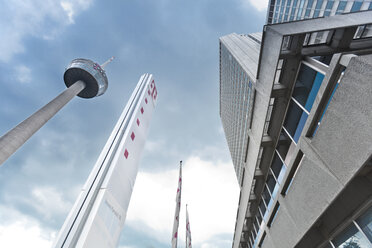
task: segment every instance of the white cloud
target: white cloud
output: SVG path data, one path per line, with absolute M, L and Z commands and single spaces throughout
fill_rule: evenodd
M 26 66 L 22 65 L 15 67 L 16 74 L 16 78 L 19 82 L 24 83 L 29 83 L 31 80 L 31 69 Z
M 248 5 L 248 1 L 249 3 L 249 5 L 255 7 L 258 11 L 262 11 L 267 9 L 269 0 L 242 0 L 244 5 Z
M 47 230 L 41 228 L 38 222 L 10 208 L 0 206 L 0 247 L 15 248 L 33 247 L 44 248 L 50 247 L 52 245 L 52 241 L 55 237 L 55 232 Z
M 0 61 L 7 62 L 12 58 L 14 54 L 20 53 L 24 51 L 23 39 L 28 36 L 32 36 L 47 39 L 53 39 L 60 31 L 63 27 L 74 22 L 73 18 L 80 12 L 88 8 L 91 4 L 91 0 L 68 0 L 60 2 L 56 0 L 15 0 L 13 1 L 2 1 L 0 20 L 0 35 L 2 39 L 0 43 Z
M 71 209 L 72 205 L 70 202 L 66 201 L 62 194 L 55 189 L 51 187 L 37 187 L 32 190 L 33 202 L 33 206 L 39 213 L 44 215 L 45 218 L 50 219 L 56 216 L 65 214 L 67 210 Z
M 235 220 L 239 194 L 239 187 L 236 181 L 232 164 L 219 162 L 215 163 L 208 161 L 202 160 L 198 157 L 191 157 L 184 163 L 183 170 L 183 178 L 182 201 L 179 233 L 185 233 L 185 205 L 187 202 L 190 219 L 190 223 L 192 234 L 193 244 L 201 244 L 205 243 L 203 247 L 215 247 L 208 244 L 208 241 L 215 235 L 230 233 L 232 239 L 234 230 Z M 178 165 L 173 170 L 169 170 L 161 173 L 155 173 L 139 172 L 134 189 L 128 212 L 126 225 L 129 225 L 138 230 L 143 231 L 148 228 L 152 229 L 152 232 L 146 231 L 146 233 L 152 233 L 155 238 L 163 242 L 170 242 L 171 232 L 174 217 L 178 172 Z M 147 227 L 140 226 L 146 223 Z

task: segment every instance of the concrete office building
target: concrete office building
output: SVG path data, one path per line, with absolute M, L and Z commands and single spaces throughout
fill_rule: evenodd
M 372 9 L 372 4 L 371 0 L 304 0 L 270 0 L 269 3 L 266 23 L 270 24 L 287 22 L 312 18 L 316 18 L 320 17 L 337 15 L 345 13 L 354 12 Z
M 248 132 L 250 124 L 248 121 L 251 115 L 251 108 L 249 108 L 253 101 L 252 94 L 252 82 L 255 81 L 258 62 L 260 45 L 261 33 L 247 35 L 240 35 L 234 34 L 220 38 L 220 51 L 220 76 L 221 80 L 220 87 L 220 114 L 224 130 L 238 181 L 240 184 L 244 173 L 244 166 L 246 150 L 248 145 Z
M 261 40 L 259 35 L 228 35 L 220 38 L 220 114 L 232 156 L 242 151 L 240 167 L 234 162 L 241 188 L 233 244 L 233 248 L 258 247 L 270 248 L 313 247 L 372 247 L 372 54 L 372 13 L 368 11 L 322 18 L 264 26 Z M 261 43 L 260 50 L 245 52 L 247 48 L 257 47 L 254 42 Z M 326 39 L 316 39 L 319 32 L 325 33 Z M 238 146 L 246 143 L 246 147 Z

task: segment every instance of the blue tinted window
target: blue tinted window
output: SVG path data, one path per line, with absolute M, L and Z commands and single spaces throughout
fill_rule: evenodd
M 348 1 L 340 1 L 338 7 L 336 11 L 336 14 L 340 14 L 343 13 L 344 9 L 345 9 L 347 2 Z
M 319 12 L 319 10 L 315 10 L 314 14 L 314 18 L 319 17 L 320 10 Z
M 357 2 L 356 0 L 353 4 L 352 9 L 351 7 L 351 12 L 355 12 L 360 10 L 362 3 L 363 2 Z
M 371 10 L 372 10 L 372 2 L 371 2 L 368 9 Z
M 316 10 L 320 10 L 321 6 L 322 6 L 323 0 L 318 0 L 316 5 L 315 8 Z
M 297 19 L 300 19 L 302 15 L 303 8 L 305 0 L 301 0 L 299 7 L 299 9 L 297 15 Z
M 324 75 L 303 64 L 300 69 L 296 82 L 294 91 L 292 96 L 309 112 L 310 112 L 321 84 L 324 78 Z
M 335 1 L 328 1 L 326 6 L 326 10 L 331 10 L 333 6 L 334 2 Z
M 311 8 L 313 4 L 313 1 L 315 0 L 309 0 L 307 6 L 307 8 Z
M 371 244 L 365 237 L 358 229 L 354 224 L 353 222 L 351 225 L 347 227 L 344 231 L 335 237 L 332 241 L 332 242 L 336 248 L 357 247 L 370 247 Z
M 372 207 L 370 207 L 367 211 L 366 213 L 365 213 L 356 220 L 357 223 L 360 227 L 369 240 L 370 241 L 372 242 Z

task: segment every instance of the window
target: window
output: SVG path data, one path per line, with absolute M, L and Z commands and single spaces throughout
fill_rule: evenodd
M 336 248 L 357 247 L 371 247 L 371 243 L 367 240 L 363 233 L 359 230 L 358 229 L 354 223 L 350 225 L 342 232 L 333 239 L 332 242 Z
M 298 11 L 297 16 L 297 20 L 300 19 L 301 19 L 303 8 L 305 0 L 301 0 L 301 2 L 300 2 Z
M 280 206 L 279 202 L 277 202 L 274 208 L 271 216 L 268 222 L 267 226 L 270 227 L 272 226 L 273 221 L 274 221 L 276 216 L 277 216 L 278 211 L 280 207 Z
M 313 3 L 314 0 L 308 0 L 307 8 L 305 14 L 305 18 L 309 18 L 310 16 L 310 14 Z
M 263 243 L 266 236 L 266 232 L 264 232 L 260 241 L 258 245 L 258 247 L 261 247 Z
M 316 124 L 315 128 L 312 134 L 311 135 L 312 138 L 316 133 L 320 125 L 325 113 L 326 112 L 331 101 L 339 85 L 344 74 L 344 71 L 343 71 L 340 76 L 336 84 L 333 89 L 331 94 L 325 107 L 321 115 L 320 116 L 319 120 Z
M 361 7 L 363 2 L 355 1 L 353 4 L 352 9 L 351 7 L 351 12 L 355 12 L 360 10 Z
M 293 5 L 290 16 L 290 21 L 293 21 L 294 19 L 296 8 L 298 1 L 299 0 L 294 0 L 293 4 L 292 7 Z
M 289 106 L 285 120 L 284 125 L 285 130 L 290 136 L 295 143 L 297 143 L 300 137 L 310 111 L 312 107 L 322 82 L 324 78 L 324 75 L 303 64 L 302 63 L 295 85 L 294 91 Z
M 293 164 L 285 182 L 281 192 L 282 195 L 286 195 L 288 192 L 288 191 L 292 184 L 295 177 L 302 162 L 304 157 L 304 155 L 302 151 L 299 151 Z
M 347 3 L 347 1 L 340 1 L 338 7 L 336 11 L 336 14 L 340 14 L 343 13 Z
M 367 211 L 366 213 L 365 213 L 357 219 L 356 220 L 356 221 L 360 228 L 369 240 L 371 243 L 372 241 L 372 207 L 370 207 Z
M 328 1 L 325 9 L 324 16 L 329 16 L 331 12 L 332 8 L 334 4 L 334 1 Z

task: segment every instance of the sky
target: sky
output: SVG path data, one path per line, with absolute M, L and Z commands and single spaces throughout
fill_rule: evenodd
M 0 0 L 0 135 L 4 134 L 64 90 L 63 75 L 65 68 L 72 59 L 82 57 L 102 63 L 113 55 L 117 58 L 105 69 L 110 83 L 107 92 L 102 96 L 91 99 L 75 98 L 69 103 L 0 167 L 0 247 L 50 247 L 65 219 L 138 80 L 143 73 L 150 73 L 154 75 L 158 91 L 158 101 L 154 113 L 126 219 L 119 243 L 119 248 L 161 248 L 170 247 L 175 205 L 179 161 L 183 159 L 183 183 L 179 247 L 184 247 L 185 219 L 185 204 L 188 204 L 193 248 L 214 248 L 231 247 L 239 195 L 239 188 L 219 117 L 219 37 L 232 33 L 249 33 L 262 31 L 266 14 L 267 1 L 255 0 L 202 0 L 192 1 L 170 0 L 115 1 L 79 0 Z

